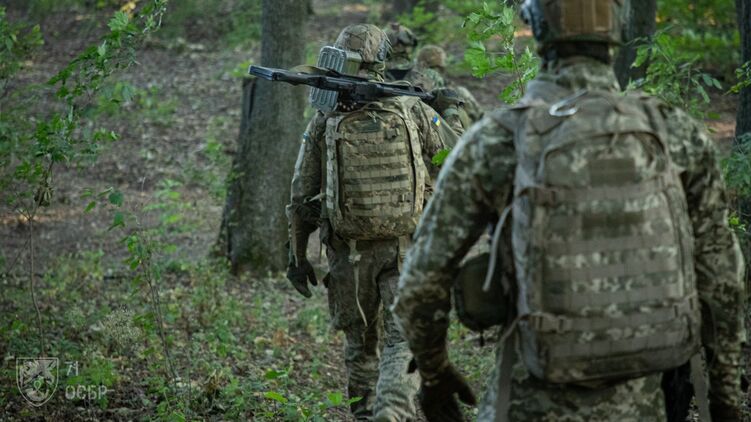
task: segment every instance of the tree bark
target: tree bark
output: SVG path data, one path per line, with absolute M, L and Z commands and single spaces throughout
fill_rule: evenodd
M 656 17 L 657 7 L 656 0 L 631 0 L 629 10 L 627 10 L 627 17 L 622 34 L 624 44 L 621 48 L 616 58 L 614 66 L 616 74 L 622 87 L 625 88 L 628 84 L 630 80 L 635 80 L 644 76 L 646 71 L 646 65 L 636 68 L 631 67 L 636 58 L 636 51 L 639 45 L 634 40 L 641 38 L 652 36 L 656 30 Z
M 751 61 L 751 0 L 736 0 L 737 16 L 741 41 L 741 50 L 742 64 Z M 739 98 L 739 106 L 737 112 L 736 136 L 740 137 L 745 134 L 751 133 L 751 87 L 747 87 L 741 91 Z
M 287 265 L 287 254 L 284 245 L 288 237 L 285 207 L 289 200 L 290 184 L 301 134 L 304 129 L 305 88 L 259 80 L 243 82 L 243 107 L 237 154 L 233 161 L 224 213 L 217 243 L 217 252 L 230 260 L 233 273 L 248 271 L 261 272 L 282 270 Z M 262 0 L 262 35 L 261 64 L 265 66 L 287 68 L 303 63 L 305 58 L 304 32 L 307 15 L 307 0 Z

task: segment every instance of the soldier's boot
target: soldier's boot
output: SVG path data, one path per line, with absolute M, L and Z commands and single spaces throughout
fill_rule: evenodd
M 379 360 L 377 350 L 377 336 L 374 329 L 369 329 L 364 332 L 346 332 L 345 361 L 348 377 L 348 395 L 350 399 L 358 397 L 361 398 L 350 405 L 350 410 L 357 420 L 371 420 L 375 398 L 374 390 L 378 377 L 378 370 Z

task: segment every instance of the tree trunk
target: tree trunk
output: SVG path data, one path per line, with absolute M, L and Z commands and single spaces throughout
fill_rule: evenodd
M 737 16 L 741 40 L 742 58 L 741 62 L 746 63 L 751 61 L 751 0 L 736 0 Z M 751 133 L 751 87 L 747 87 L 741 91 L 739 98 L 739 106 L 737 112 L 737 117 L 736 136 L 739 137 L 744 134 Z
M 259 271 L 276 271 L 284 269 L 288 260 L 284 243 L 287 239 L 287 225 L 285 207 L 289 200 L 291 178 L 302 132 L 304 128 L 305 88 L 259 80 L 243 82 L 243 106 L 238 151 L 234 159 L 229 181 L 228 192 L 217 245 L 218 252 L 230 259 L 233 274 L 248 270 Z M 303 63 L 305 58 L 304 34 L 307 12 L 307 0 L 263 0 L 261 64 L 265 66 L 287 68 Z
M 630 80 L 635 80 L 644 76 L 646 71 L 646 65 L 636 68 L 631 67 L 636 57 L 636 50 L 639 45 L 633 41 L 639 38 L 652 36 L 656 30 L 656 13 L 657 9 L 656 0 L 631 0 L 630 4 L 630 8 L 627 12 L 627 18 L 622 33 L 623 41 L 624 45 L 620 49 L 615 61 L 614 67 L 621 86 L 625 88 Z

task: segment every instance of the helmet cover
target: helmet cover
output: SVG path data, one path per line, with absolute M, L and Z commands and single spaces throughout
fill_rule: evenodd
M 620 44 L 626 0 L 525 0 L 521 8 L 521 18 L 532 27 L 533 34 L 539 43 L 541 50 L 547 49 L 552 43 L 561 42 L 604 42 L 610 44 Z

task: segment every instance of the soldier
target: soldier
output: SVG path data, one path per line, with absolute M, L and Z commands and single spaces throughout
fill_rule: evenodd
M 745 337 L 742 313 L 744 297 L 743 263 L 737 241 L 727 222 L 726 195 L 715 145 L 700 125 L 681 110 L 641 94 L 620 95 L 611 64 L 611 47 L 620 40 L 620 0 L 526 0 L 521 9 L 538 42 L 543 62 L 539 76 L 529 84 L 525 98 L 518 105 L 492 113 L 466 133 L 442 167 L 432 199 L 422 217 L 402 274 L 394 310 L 411 348 L 422 380 L 420 403 L 429 421 L 450 421 L 462 418 L 455 395 L 464 402 L 473 402 L 472 390 L 447 358 L 446 335 L 450 307 L 449 290 L 458 271 L 456 267 L 473 241 L 497 218 L 493 249 L 504 264 L 507 293 L 497 306 L 506 314 L 498 361 L 481 404 L 478 420 L 561 421 L 665 421 L 664 397 L 660 385 L 662 372 L 691 361 L 701 418 L 738 422 L 741 344 Z M 708 357 L 708 388 L 696 353 L 701 345 Z
M 391 49 L 387 60 L 386 79 L 392 81 L 405 80 L 414 67 L 414 54 L 418 41 L 414 33 L 408 28 L 397 23 L 392 23 L 385 31 L 391 45 Z
M 464 123 L 464 127 L 469 127 L 473 123 L 479 121 L 483 115 L 483 111 L 475 97 L 466 87 L 453 84 L 444 77 L 446 69 L 447 55 L 444 49 L 435 45 L 425 45 L 419 51 L 417 55 L 417 61 L 414 72 L 424 75 L 422 78 L 432 80 L 435 87 L 446 87 L 456 92 L 464 103 L 463 109 L 467 114 L 469 121 Z
M 391 97 L 362 106 L 342 105 L 345 111 L 317 112 L 305 131 L 292 182 L 291 204 L 286 208 L 291 230 L 290 262 L 287 276 L 297 290 L 306 297 L 312 296 L 307 283 L 317 284 L 313 268 L 306 257 L 307 238 L 320 225 L 322 242 L 326 247 L 330 273 L 322 280 L 327 288 L 333 326 L 345 332 L 345 361 L 347 368 L 349 397 L 362 397 L 350 407 L 357 420 L 404 421 L 415 417 L 414 396 L 419 386 L 416 374 L 407 374 L 407 367 L 411 355 L 390 311 L 398 280 L 402 260 L 438 170 L 431 162 L 431 158 L 442 149 L 454 146 L 458 137 L 437 112 L 414 97 Z M 360 56 L 359 75 L 374 80 L 383 81 L 388 39 L 382 30 L 372 25 L 349 25 L 340 34 L 334 46 Z M 383 346 L 379 359 L 378 343 Z

